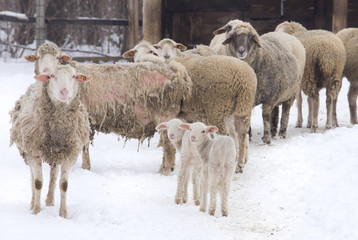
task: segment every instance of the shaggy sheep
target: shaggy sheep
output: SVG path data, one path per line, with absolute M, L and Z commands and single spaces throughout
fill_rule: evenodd
M 181 53 L 181 51 L 183 51 L 187 49 L 187 47 L 180 43 L 177 43 L 173 40 L 168 38 L 164 38 L 156 44 L 153 45 L 154 48 L 158 49 L 158 50 L 166 60 L 179 56 Z
M 56 67 L 56 65 L 71 62 L 72 58 L 68 55 L 64 54 L 58 49 L 56 45 L 49 43 L 43 43 L 37 50 L 34 54 L 25 56 L 24 58 L 28 61 L 31 62 L 35 62 L 35 73 L 36 75 L 47 72 L 51 69 Z M 73 64 L 75 63 L 72 60 Z
M 225 47 L 215 48 L 214 43 L 215 37 L 210 45 L 214 51 L 216 48 L 219 54 L 225 54 L 239 58 L 246 62 L 255 70 L 258 82 L 255 100 L 255 106 L 262 104 L 262 114 L 264 126 L 264 132 L 263 141 L 268 144 L 271 142 L 271 136 L 275 136 L 277 132 L 278 118 L 278 108 L 282 103 L 282 113 L 281 124 L 279 134 L 282 137 L 286 137 L 286 133 L 288 122 L 290 109 L 298 93 L 304 68 L 305 60 L 305 50 L 302 44 L 295 38 L 285 33 L 272 32 L 259 36 L 255 29 L 248 23 L 237 20 L 230 22 L 225 26 L 215 31 L 214 34 L 220 34 L 221 41 L 223 38 L 221 35 L 225 35 L 225 40 L 221 43 Z
M 229 134 L 236 139 L 235 128 L 239 139 L 238 161 L 237 172 L 241 172 L 248 158 L 247 151 L 247 135 L 251 119 L 251 113 L 254 102 L 257 82 L 255 73 L 251 67 L 246 63 L 238 59 L 226 56 L 215 55 L 206 57 L 178 57 L 171 60 L 170 62 L 176 61 L 182 63 L 186 68 L 193 83 L 192 96 L 184 100 L 178 117 L 189 122 L 201 121 L 218 127 L 220 134 Z M 235 116 L 235 126 L 227 125 L 227 121 L 230 121 L 231 116 Z
M 153 62 L 164 63 L 165 61 L 164 57 L 159 53 L 157 49 L 152 46 L 149 42 L 145 41 L 142 41 L 133 48 L 122 54 L 122 57 L 127 58 L 134 58 L 134 62 L 144 62 L 148 61 L 149 62 Z
M 307 127 L 311 128 L 311 132 L 316 132 L 318 127 L 319 93 L 322 88 L 326 88 L 326 101 L 327 117 L 326 128 L 329 129 L 333 126 L 338 126 L 336 111 L 336 104 L 342 81 L 342 75 L 346 59 L 346 54 L 344 46 L 341 40 L 334 33 L 324 30 L 308 30 L 300 24 L 295 22 L 285 22 L 280 24 L 276 27 L 276 31 L 289 33 L 297 38 L 304 46 L 306 50 L 306 63 L 302 80 L 301 90 L 308 96 L 309 108 L 309 113 Z M 302 127 L 302 112 L 300 108 L 302 108 L 302 99 L 300 93 L 297 99 L 299 111 L 296 127 Z
M 36 75 L 35 78 L 38 82 L 31 85 L 25 94 L 16 102 L 15 107 L 10 113 L 12 126 L 10 133 L 11 140 L 11 144 L 15 143 L 19 150 L 20 154 L 24 159 L 26 164 L 30 165 L 32 193 L 31 208 L 35 215 L 41 210 L 40 200 L 43 183 L 42 172 L 42 161 L 47 162 L 51 167 L 49 190 L 46 201 L 47 206 L 54 206 L 54 190 L 59 168 L 61 165 L 61 176 L 60 180 L 61 200 L 59 215 L 65 218 L 67 217 L 66 196 L 69 172 L 76 160 L 83 146 L 89 143 L 89 135 L 90 129 L 87 112 L 82 104 L 78 93 L 79 87 L 79 82 L 87 82 L 88 80 L 84 75 L 76 73 L 75 69 L 69 65 L 58 65 L 47 73 Z
M 195 146 L 201 158 L 203 166 L 202 168 L 201 185 L 201 192 L 200 211 L 206 212 L 208 187 L 210 190 L 210 197 L 209 214 L 214 216 L 216 208 L 216 200 L 217 192 L 219 191 L 221 198 L 221 206 L 222 216 L 228 216 L 228 197 L 230 190 L 230 185 L 235 167 L 236 151 L 234 140 L 228 136 L 218 136 L 213 139 L 208 135 L 218 131 L 218 128 L 214 126 L 207 126 L 200 122 L 196 122 L 192 124 L 183 123 L 178 126 L 184 130 L 188 130 L 190 144 Z
M 189 132 L 186 132 L 178 126 L 183 123 L 180 119 L 175 118 L 167 122 L 160 123 L 156 128 L 157 131 L 167 130 L 168 137 L 171 143 L 175 146 L 176 150 L 180 153 L 180 167 L 178 175 L 177 191 L 175 197 L 175 203 L 177 204 L 186 203 L 188 198 L 188 193 L 187 192 L 190 175 L 190 168 L 193 167 L 192 177 L 193 189 L 193 198 L 196 205 L 200 205 L 199 180 L 200 182 L 201 167 L 202 165 L 200 157 L 195 147 L 190 142 L 189 136 Z
M 176 62 L 168 64 L 160 63 L 145 62 L 139 63 L 93 64 L 80 64 L 76 66 L 78 71 L 91 77 L 92 81 L 81 87 L 81 100 L 84 104 L 89 114 L 91 126 L 92 130 L 105 133 L 114 133 L 128 139 L 138 139 L 142 142 L 146 138 L 151 138 L 155 132 L 155 126 L 161 122 L 168 120 L 177 116 L 180 110 L 181 103 L 191 95 L 192 82 L 184 66 Z M 163 174 L 167 175 L 174 169 L 175 159 L 175 151 L 167 138 L 163 140 L 168 143 L 164 148 L 163 163 L 160 170 Z M 90 169 L 90 162 L 88 150 L 88 146 L 85 146 L 82 156 L 83 160 L 82 168 Z
M 357 44 L 358 40 L 358 28 L 348 28 L 342 30 L 337 33 L 337 35 L 342 41 L 345 47 L 346 51 L 347 57 L 344 69 L 343 74 L 349 80 L 350 84 L 348 95 L 348 99 L 350 112 L 350 120 L 351 124 L 358 124 L 357 111 L 357 107 L 358 85 L 358 66 L 357 62 L 358 56 L 358 48 Z

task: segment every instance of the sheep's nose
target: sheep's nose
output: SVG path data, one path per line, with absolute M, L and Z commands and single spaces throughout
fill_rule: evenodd
M 169 59 L 171 57 L 168 55 L 164 55 L 165 60 L 166 59 Z
M 48 72 L 49 70 L 47 67 L 43 69 L 43 72 Z
M 241 54 L 245 52 L 245 48 L 242 46 L 240 46 L 238 50 L 240 52 L 238 53 L 242 53 Z
M 69 91 L 65 88 L 64 88 L 60 90 L 60 92 L 63 96 L 67 96 L 68 92 Z
M 196 138 L 195 136 L 191 136 L 191 141 L 194 142 L 195 142 Z
M 170 133 L 172 134 L 169 134 L 169 139 L 174 139 L 174 134 Z

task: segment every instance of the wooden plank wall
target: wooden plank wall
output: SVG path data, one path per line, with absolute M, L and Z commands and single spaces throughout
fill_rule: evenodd
M 235 19 L 239 19 L 250 22 L 258 32 L 260 34 L 273 31 L 278 24 L 284 21 L 296 21 L 301 23 L 308 29 L 321 29 L 332 30 L 332 10 L 333 0 L 235 0 L 163 0 L 163 19 L 165 19 L 163 26 L 163 36 L 171 38 L 188 46 L 199 44 L 209 44 L 213 36 L 212 32 L 218 28 L 224 25 L 230 20 Z M 348 10 L 347 27 L 358 27 L 358 0 L 348 0 Z

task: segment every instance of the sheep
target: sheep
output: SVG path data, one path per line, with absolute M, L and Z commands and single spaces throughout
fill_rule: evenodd
M 347 28 L 338 32 L 337 35 L 342 41 L 345 47 L 347 56 L 343 74 L 349 80 L 350 84 L 348 95 L 348 99 L 350 112 L 350 120 L 351 124 L 358 124 L 357 111 L 357 107 L 358 85 L 358 70 L 356 62 L 358 58 L 358 49 L 357 45 L 358 39 L 358 28 Z
M 246 63 L 236 58 L 226 56 L 212 55 L 213 56 L 203 57 L 184 56 L 171 59 L 169 62 L 179 62 L 185 66 L 193 83 L 192 93 L 191 97 L 184 100 L 179 113 L 178 118 L 183 119 L 187 122 L 201 121 L 218 127 L 219 133 L 225 135 L 229 134 L 237 140 L 237 135 L 239 144 L 238 151 L 238 165 L 235 172 L 242 172 L 244 165 L 248 160 L 247 143 L 247 135 L 251 119 L 251 113 L 254 103 L 257 82 L 256 75 L 252 68 Z M 228 121 L 235 122 L 231 124 L 227 124 Z
M 339 37 L 331 32 L 324 30 L 308 30 L 299 23 L 286 21 L 278 25 L 275 31 L 288 33 L 296 37 L 304 46 L 306 50 L 306 62 L 303 76 L 301 89 L 308 97 L 309 111 L 307 127 L 310 128 L 312 133 L 317 132 L 318 126 L 319 92 L 322 88 L 326 88 L 326 104 L 327 114 L 326 129 L 330 129 L 333 125 L 338 127 L 338 123 L 336 113 L 336 105 L 338 96 L 342 82 L 342 75 L 346 59 L 346 52 L 343 44 Z M 302 98 L 300 93 L 297 100 L 299 111 L 296 127 L 302 127 Z
M 180 43 L 177 43 L 173 40 L 168 38 L 164 38 L 156 44 L 153 45 L 154 48 L 158 49 L 158 50 L 166 60 L 180 56 L 181 52 L 187 49 L 187 47 Z
M 285 139 L 287 128 L 290 109 L 298 93 L 305 64 L 305 50 L 302 44 L 296 38 L 284 33 L 272 32 L 259 36 L 255 29 L 249 23 L 236 20 L 215 31 L 214 33 L 224 35 L 226 39 L 220 44 L 225 46 L 218 48 L 214 47 L 214 40 L 217 41 L 217 35 L 211 42 L 210 47 L 214 50 L 216 49 L 217 53 L 236 57 L 246 62 L 255 70 L 258 82 L 254 107 L 262 103 L 262 115 L 264 128 L 263 143 L 271 144 L 271 136 L 275 136 L 277 132 L 278 118 L 278 108 L 282 103 L 282 114 L 279 135 Z M 224 39 L 221 35 L 220 40 Z
M 216 208 L 216 195 L 219 190 L 221 197 L 221 206 L 222 216 L 228 216 L 228 197 L 230 190 L 230 185 L 235 167 L 236 149 L 234 141 L 230 136 L 218 136 L 213 139 L 208 135 L 218 131 L 217 126 L 207 126 L 201 122 L 196 122 L 192 124 L 182 123 L 178 127 L 189 131 L 189 140 L 191 144 L 195 146 L 203 163 L 201 181 L 201 189 L 200 211 L 206 212 L 208 187 L 210 189 L 210 197 L 209 214 L 214 216 Z
M 79 97 L 79 82 L 83 83 L 88 82 L 89 78 L 82 74 L 76 73 L 75 69 L 69 65 L 58 65 L 47 73 L 36 75 L 35 78 L 38 82 L 31 84 L 26 92 L 15 104 L 15 108 L 10 113 L 12 126 L 10 132 L 10 146 L 15 143 L 26 164 L 30 166 L 32 191 L 31 206 L 33 214 L 39 213 L 41 209 L 40 199 L 43 184 L 42 169 L 42 160 L 51 166 L 49 190 L 46 201 L 47 206 L 54 206 L 54 190 L 60 165 L 61 167 L 60 187 L 61 195 L 61 200 L 59 214 L 62 217 L 67 218 L 66 196 L 68 185 L 68 178 L 70 170 L 79 155 L 83 145 L 88 144 L 90 128 L 88 114 Z
M 155 126 L 164 121 L 176 117 L 179 113 L 181 104 L 186 98 L 190 97 L 192 86 L 192 82 L 184 66 L 175 62 L 168 64 L 163 63 L 141 62 L 139 63 L 92 64 L 79 64 L 75 67 L 78 71 L 91 77 L 92 81 L 80 88 L 81 100 L 89 113 L 92 132 L 114 133 L 127 139 L 138 139 L 141 143 L 147 138 L 151 138 L 155 133 Z M 162 174 L 167 175 L 174 169 L 175 161 L 175 151 L 174 147 L 170 145 L 169 141 L 166 137 L 163 141 L 168 142 L 164 148 L 163 162 L 159 170 Z M 82 155 L 82 167 L 85 169 L 90 169 L 90 162 L 88 149 L 88 145 L 84 147 Z
M 43 73 L 49 72 L 52 68 L 54 68 L 59 64 L 63 64 L 71 62 L 72 65 L 76 64 L 75 63 L 70 56 L 63 53 L 58 49 L 56 45 L 49 43 L 43 43 L 37 50 L 34 54 L 28 55 L 24 57 L 27 61 L 31 62 L 35 62 L 35 74 L 37 75 Z
M 190 168 L 193 167 L 192 177 L 193 189 L 193 198 L 196 205 L 200 205 L 200 199 L 199 186 L 201 170 L 201 160 L 194 146 L 190 142 L 189 137 L 189 133 L 179 128 L 179 125 L 184 122 L 179 119 L 175 118 L 167 122 L 160 123 L 156 128 L 157 131 L 167 130 L 167 134 L 170 141 L 175 147 L 175 148 L 180 154 L 180 167 L 178 177 L 177 190 L 175 196 L 175 204 L 187 203 L 188 196 L 187 189 L 190 176 Z
M 122 55 L 123 58 L 134 58 L 134 62 L 147 62 L 145 61 L 153 62 L 164 63 L 165 61 L 164 57 L 159 53 L 157 49 L 152 46 L 149 42 L 143 40 L 132 49 L 131 49 L 124 53 Z

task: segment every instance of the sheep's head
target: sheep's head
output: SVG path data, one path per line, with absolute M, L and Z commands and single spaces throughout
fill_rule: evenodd
M 232 20 L 227 23 L 227 24 L 222 27 L 218 29 L 213 32 L 214 35 L 218 35 L 226 32 L 227 33 L 231 31 L 234 26 L 239 25 L 243 23 L 243 21 L 236 19 L 234 20 Z
M 72 59 L 71 57 L 67 55 L 62 53 L 54 44 L 46 43 L 44 43 L 39 47 L 35 53 L 35 54 L 28 55 L 24 57 L 27 61 L 32 62 L 36 62 L 36 70 L 35 68 L 36 74 L 38 74 L 45 73 L 56 67 L 56 65 L 70 62 Z
M 229 44 L 229 48 L 232 55 L 240 59 L 245 60 L 247 56 L 252 55 L 252 52 L 255 51 L 256 47 L 261 47 L 261 44 L 259 36 L 255 29 L 248 23 L 241 22 L 243 23 L 239 24 L 232 27 L 232 29 L 226 33 L 226 40 L 221 44 L 225 45 Z
M 58 65 L 47 73 L 40 74 L 35 76 L 35 79 L 41 82 L 48 82 L 48 93 L 50 97 L 53 101 L 58 101 L 66 103 L 70 103 L 76 96 L 78 92 L 79 88 L 79 82 L 83 83 L 88 82 L 90 78 L 82 74 L 76 73 L 76 69 L 68 65 Z
M 168 137 L 171 142 L 174 143 L 178 143 L 182 138 L 185 132 L 186 131 L 180 128 L 179 129 L 179 125 L 183 123 L 180 119 L 176 119 L 176 118 L 167 122 L 163 122 L 159 124 L 158 125 L 156 128 L 157 131 L 167 130 Z
M 134 62 L 144 62 L 149 61 L 160 62 L 164 62 L 164 59 L 156 48 L 153 47 L 149 42 L 145 41 L 141 41 L 140 43 L 136 45 L 133 49 L 126 51 L 128 52 L 123 53 L 122 57 L 127 58 L 134 58 Z
M 277 32 L 284 32 L 289 34 L 294 35 L 298 33 L 306 32 L 307 30 L 306 28 L 299 23 L 295 22 L 290 22 L 286 21 L 278 25 L 277 26 L 275 30 Z
M 166 60 L 177 57 L 180 53 L 182 51 L 183 51 L 187 49 L 187 47 L 180 43 L 177 43 L 171 39 L 167 38 L 165 38 L 158 42 L 158 43 L 153 45 L 161 54 L 165 59 Z
M 200 145 L 208 136 L 208 134 L 211 134 L 218 131 L 218 128 L 215 126 L 206 126 L 204 123 L 200 122 L 196 122 L 191 124 L 185 123 L 180 124 L 179 127 L 180 128 L 184 130 L 189 130 L 190 142 L 195 145 Z

